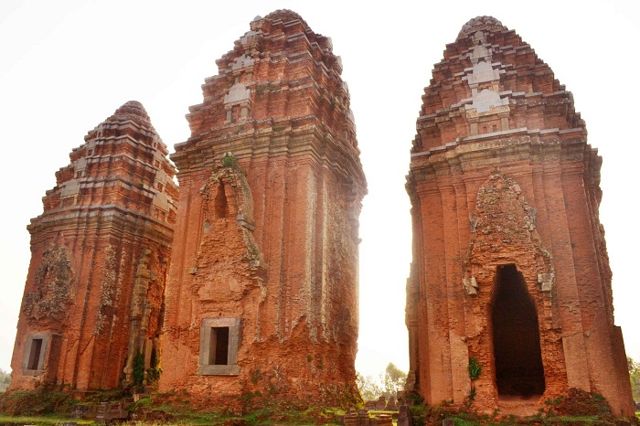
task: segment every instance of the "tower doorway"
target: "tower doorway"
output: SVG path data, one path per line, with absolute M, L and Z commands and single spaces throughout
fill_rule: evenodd
M 514 264 L 498 265 L 493 299 L 491 307 L 491 316 L 493 335 L 493 349 L 495 365 L 496 385 L 500 397 L 521 397 L 525 398 L 536 395 L 541 395 L 545 389 L 545 381 L 540 348 L 540 341 L 537 312 L 534 303 L 527 290 L 523 277 Z

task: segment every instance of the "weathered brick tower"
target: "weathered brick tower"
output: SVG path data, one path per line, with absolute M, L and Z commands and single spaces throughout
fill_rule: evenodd
M 235 44 L 234 49 L 217 61 L 219 74 L 204 81 L 204 103 L 191 107 L 188 117 L 192 133 L 188 141 L 177 145 L 173 158 L 179 170 L 180 198 L 175 242 L 166 295 L 166 314 L 161 342 L 163 367 L 159 390 L 186 389 L 196 403 L 231 406 L 262 398 L 268 400 L 339 402 L 354 395 L 354 364 L 357 334 L 357 282 L 358 216 L 366 185 L 359 158 L 347 88 L 340 76 L 342 69 L 340 59 L 333 54 L 330 39 L 314 33 L 299 15 L 282 9 L 251 22 L 250 29 Z
M 407 294 L 407 322 L 410 338 L 410 385 L 431 404 L 449 400 L 459 405 L 469 400 L 479 410 L 523 414 L 535 412 L 546 399 L 560 395 L 572 387 L 603 394 L 616 414 L 633 415 L 633 411 L 621 329 L 614 325 L 610 272 L 603 231 L 597 214 L 602 192 L 599 187 L 601 158 L 587 143 L 586 126 L 574 109 L 572 95 L 555 79 L 551 70 L 519 36 L 492 17 L 478 17 L 465 24 L 456 41 L 446 47 L 443 61 L 435 65 L 431 82 L 425 91 L 412 152 L 407 186 L 412 202 L 414 256 Z
M 127 102 L 105 121 L 85 136 L 85 144 L 73 150 L 70 164 L 56 172 L 57 185 L 43 197 L 44 212 L 29 224 L 32 255 L 21 309 L 12 363 L 12 389 L 31 389 L 40 384 L 58 384 L 76 390 L 116 388 L 124 381 L 130 381 L 134 357 L 140 352 L 149 368 L 157 343 L 165 280 L 176 213 L 177 189 L 172 180 L 175 171 L 167 158 L 167 149 L 154 130 L 142 105 L 137 102 Z

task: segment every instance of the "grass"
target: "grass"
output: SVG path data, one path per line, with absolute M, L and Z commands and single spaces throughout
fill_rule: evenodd
M 368 412 L 371 417 L 371 415 L 375 415 L 386 414 L 391 415 L 395 413 L 398 413 L 398 410 L 369 410 Z
M 158 403 L 147 397 L 136 402 L 133 408 L 140 409 L 153 417 L 155 413 L 160 414 L 160 419 L 171 424 L 210 425 L 217 425 L 238 423 L 245 424 L 249 426 L 258 425 L 285 424 L 292 425 L 303 425 L 316 424 L 317 420 L 322 419 L 324 424 L 329 424 L 345 414 L 344 410 L 337 408 L 326 408 L 312 407 L 305 410 L 297 410 L 293 409 L 281 410 L 277 408 L 261 408 L 242 415 L 236 415 L 229 413 L 195 411 L 185 404 Z M 153 424 L 154 420 L 134 423 L 138 425 L 146 425 Z
M 529 421 L 539 423 L 546 425 L 560 425 L 564 424 L 569 425 L 599 425 L 603 422 L 596 416 L 555 416 L 551 417 L 530 419 Z M 454 416 L 448 418 L 454 421 L 453 422 L 454 426 L 479 426 L 483 425 L 500 426 L 509 426 L 517 424 L 510 420 L 506 420 L 491 422 L 474 420 L 461 417 Z M 516 423 L 519 424 L 526 424 L 526 419 L 523 419 L 524 423 Z
M 234 417 L 217 413 L 192 411 L 187 409 L 183 409 L 173 406 L 164 404 L 162 405 L 154 406 L 152 411 L 165 413 L 172 417 L 171 423 L 177 423 L 197 425 L 214 425 L 223 423 L 228 420 Z
M 306 412 L 292 412 L 284 419 L 276 421 L 267 418 L 272 414 L 268 409 L 258 410 L 243 416 L 235 416 L 216 413 L 201 413 L 182 410 L 177 411 L 172 407 L 160 406 L 155 408 L 176 416 L 168 423 L 176 425 L 220 425 L 226 423 L 233 423 L 234 420 L 241 421 L 248 425 L 266 425 L 281 424 L 297 425 L 310 424 L 309 419 Z M 0 415 L 0 424 L 23 425 L 27 424 L 44 425 L 59 425 L 63 423 L 73 422 L 79 425 L 92 425 L 96 423 L 91 420 L 74 419 L 57 416 L 12 416 Z M 555 416 L 542 419 L 538 418 L 534 420 L 547 425 L 600 425 L 600 419 L 596 416 Z M 505 426 L 514 425 L 512 421 L 506 420 L 495 423 L 475 420 L 456 416 L 450 417 L 455 426 L 478 426 L 482 425 Z M 166 422 L 142 421 L 128 422 L 126 424 L 138 426 L 148 426 L 166 424 Z M 375 414 L 391 414 L 391 411 L 375 410 Z M 333 409 L 325 409 L 326 412 L 333 412 Z M 339 414 L 343 414 L 342 410 L 336 410 Z M 640 411 L 635 414 L 640 419 Z
M 572 424 L 570 425 L 581 424 L 587 425 L 594 424 L 601 424 L 602 422 L 598 416 L 560 416 L 558 417 L 551 417 L 545 420 L 550 422 L 563 423 Z
M 64 423 L 73 422 L 79 425 L 90 425 L 95 423 L 91 420 L 74 419 L 56 416 L 12 416 L 0 415 L 0 424 L 18 424 L 23 425 L 27 424 L 46 425 L 58 425 Z

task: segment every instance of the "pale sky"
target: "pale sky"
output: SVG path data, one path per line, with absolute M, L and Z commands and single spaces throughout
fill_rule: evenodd
M 408 368 L 407 332 L 404 323 L 405 286 L 411 259 L 409 203 L 404 186 L 423 88 L 428 84 L 434 64 L 440 61 L 446 44 L 453 42 L 463 24 L 477 15 L 492 15 L 527 41 L 574 95 L 576 109 L 586 121 L 590 143 L 603 155 L 601 220 L 605 227 L 612 270 L 616 323 L 622 326 L 628 355 L 640 361 L 640 282 L 636 268 L 640 230 L 638 223 L 640 181 L 634 173 L 640 158 L 638 131 L 640 51 L 640 1 L 406 1 L 229 1 L 27 1 L 1 0 L 0 5 L 0 135 L 3 163 L 0 169 L 2 192 L 0 255 L 0 369 L 9 370 L 20 303 L 30 256 L 27 222 L 42 212 L 41 197 L 55 185 L 55 171 L 68 164 L 71 149 L 82 144 L 84 135 L 131 98 L 142 102 L 159 134 L 173 152 L 172 145 L 188 140 L 189 132 L 185 116 L 189 106 L 202 102 L 201 83 L 218 72 L 214 61 L 233 48 L 233 42 L 249 29 L 249 21 L 279 8 L 289 8 L 299 13 L 316 32 L 333 38 L 334 53 L 343 57 L 343 78 L 349 85 L 362 161 L 369 185 L 361 216 L 360 279 L 360 333 L 357 369 L 366 375 L 378 375 L 390 360 L 404 370 Z

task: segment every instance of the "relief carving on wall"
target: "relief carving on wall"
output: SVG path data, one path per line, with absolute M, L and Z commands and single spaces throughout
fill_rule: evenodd
M 96 325 L 94 333 L 101 334 L 110 321 L 113 315 L 115 303 L 119 296 L 117 283 L 118 267 L 118 260 L 113 246 L 108 245 L 105 250 L 105 269 L 103 278 L 101 283 L 100 306 L 97 313 Z
M 66 320 L 69 307 L 73 302 L 72 296 L 74 279 L 70 261 L 65 246 L 54 245 L 46 250 L 43 254 L 41 263 L 35 274 L 34 283 L 31 291 L 25 295 L 24 302 L 22 308 L 23 312 L 30 322 L 48 320 L 59 322 Z
M 254 239 L 253 202 L 252 195 L 246 178 L 232 154 L 226 153 L 222 161 L 222 165 L 214 168 L 209 178 L 200 191 L 202 198 L 202 232 L 196 262 L 191 271 L 193 278 L 191 289 L 199 302 L 200 312 L 223 312 L 228 316 L 241 316 L 243 320 L 250 321 L 259 330 L 259 307 L 266 301 L 267 291 L 265 284 L 265 267 L 260 248 Z M 249 313 L 244 317 L 242 312 Z M 250 316 L 256 319 L 249 320 Z
M 226 238 L 231 240 L 230 230 L 240 231 L 243 252 L 241 257 L 248 265 L 254 274 L 260 275 L 264 268 L 262 256 L 253 236 L 255 225 L 253 219 L 253 200 L 249 185 L 244 174 L 238 167 L 232 155 L 228 152 L 223 159 L 222 166 L 214 169 L 210 178 L 201 190 L 203 201 L 203 235 L 198 256 L 198 266 L 202 266 L 207 263 L 205 246 L 212 244 L 219 244 L 220 233 L 227 233 Z M 227 220 L 231 220 L 234 225 L 229 227 Z
M 536 228 L 536 210 L 528 204 L 521 188 L 515 180 L 497 171 L 495 171 L 480 188 L 477 195 L 475 214 L 469 218 L 472 235 L 466 258 L 463 262 L 463 285 L 468 295 L 477 295 L 480 290 L 480 277 L 492 275 L 496 264 L 517 263 L 520 269 L 532 268 L 536 273 L 537 283 L 541 291 L 548 292 L 552 290 L 555 279 L 555 273 L 550 253 L 545 248 Z

